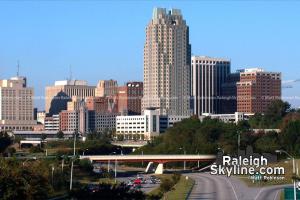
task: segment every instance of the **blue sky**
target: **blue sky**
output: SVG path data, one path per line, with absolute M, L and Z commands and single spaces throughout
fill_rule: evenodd
M 20 73 L 28 78 L 29 85 L 34 87 L 37 96 L 43 96 L 45 86 L 53 84 L 55 80 L 69 78 L 69 66 L 72 66 L 74 78 L 87 80 L 90 84 L 95 85 L 99 79 L 117 79 L 120 85 L 129 80 L 142 80 L 143 74 L 143 48 L 145 37 L 145 28 L 152 15 L 153 7 L 180 8 L 190 28 L 190 39 L 193 54 L 229 58 L 232 62 L 232 71 L 246 67 L 259 66 L 269 70 L 282 72 L 284 80 L 300 79 L 300 28 L 299 24 L 300 16 L 300 2 L 293 1 L 180 1 L 98 1 L 0 1 L 0 78 L 8 78 L 16 74 L 17 61 L 20 60 Z M 293 88 L 283 89 L 283 96 L 300 96 L 299 82 L 293 84 Z M 293 99 L 289 101 L 295 106 L 300 107 L 300 99 Z M 36 101 L 36 106 L 43 110 L 44 100 Z

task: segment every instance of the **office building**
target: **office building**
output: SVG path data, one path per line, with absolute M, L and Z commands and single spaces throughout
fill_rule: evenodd
M 194 114 L 200 116 L 204 113 L 221 113 L 221 88 L 227 77 L 230 72 L 230 61 L 226 59 L 214 58 L 209 57 L 205 56 L 192 56 L 192 83 L 191 81 L 192 88 L 193 102 Z
M 100 80 L 98 83 L 96 88 L 95 89 L 95 96 L 97 97 L 114 96 L 117 94 L 118 85 L 116 80 L 115 80 L 109 79 L 111 80 Z
M 224 114 L 233 113 L 237 112 L 237 82 L 241 81 L 240 80 L 240 72 L 238 71 L 235 73 L 228 74 L 228 75 L 225 81 L 222 85 L 221 90 L 221 98 L 222 96 L 221 103 L 221 113 Z
M 120 115 L 117 113 L 95 113 L 95 129 L 93 129 L 97 132 L 104 133 L 107 131 L 114 131 L 116 127 L 116 117 Z
M 130 140 L 149 140 L 153 139 L 153 137 L 157 136 L 168 128 L 173 126 L 177 122 L 179 122 L 189 117 L 190 116 L 176 116 L 160 115 L 160 109 L 150 108 L 144 111 L 143 115 L 123 116 L 116 116 L 116 134 L 117 138 L 121 139 Z
M 103 97 L 89 97 L 85 99 L 86 106 L 89 111 L 93 110 L 97 113 L 117 113 L 118 111 L 117 96 L 107 96 Z
M 240 80 L 237 84 L 237 108 L 238 112 L 253 113 L 264 113 L 268 108 L 274 100 L 281 98 L 281 73 L 275 72 L 267 72 L 260 68 L 250 68 L 240 72 Z
M 79 110 L 82 105 L 85 105 L 85 101 L 84 100 L 80 100 L 77 98 L 73 96 L 72 101 L 67 102 L 67 109 L 68 111 L 72 111 Z M 85 98 L 89 98 L 91 97 L 87 97 Z
M 141 102 L 143 95 L 143 82 L 127 82 L 125 86 L 120 86 L 118 89 L 118 112 L 123 114 L 126 115 L 140 115 L 141 113 Z
M 59 114 L 57 115 L 53 115 L 50 117 L 45 117 L 44 130 L 47 131 L 54 131 L 58 132 L 60 129 L 60 118 Z
M 84 99 L 87 97 L 95 96 L 95 86 L 88 86 L 87 82 L 86 81 L 78 80 L 65 80 L 61 81 L 56 81 L 54 86 L 47 86 L 46 89 L 45 93 L 46 98 L 45 103 L 45 110 L 48 115 L 51 116 L 54 114 L 59 114 L 59 112 L 63 110 L 67 110 L 67 103 L 73 99 L 74 97 L 80 100 Z
M 0 130 L 33 130 L 33 126 L 36 125 L 36 120 L 34 120 L 34 109 L 33 100 L 34 92 L 33 88 L 27 86 L 27 81 L 25 77 L 18 76 L 7 80 L 0 80 Z
M 176 9 L 172 9 L 168 12 L 163 8 L 155 8 L 153 11 L 153 16 L 146 28 L 146 40 L 144 46 L 144 92 L 142 102 L 142 110 L 146 110 L 148 108 L 159 108 L 160 114 L 167 115 L 183 115 L 190 116 L 191 114 L 190 99 L 190 73 L 191 51 L 191 46 L 189 42 L 189 28 L 184 20 L 180 10 Z

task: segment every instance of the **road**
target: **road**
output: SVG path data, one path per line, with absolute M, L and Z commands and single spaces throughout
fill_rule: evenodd
M 145 184 L 142 184 L 141 191 L 146 192 L 144 193 L 148 193 L 150 192 L 156 188 L 159 187 L 160 184 L 156 183 L 158 184 L 143 183 Z M 120 182 L 124 182 L 126 183 L 130 180 L 132 180 L 136 179 L 136 175 L 134 176 L 120 177 L 116 179 Z M 147 179 L 151 176 L 149 175 L 141 175 L 141 174 L 138 176 L 145 178 L 143 179 Z
M 223 176 L 211 175 L 208 173 L 194 173 L 190 174 L 184 174 L 195 180 L 195 185 L 189 197 L 190 200 L 202 199 L 225 200 L 280 200 L 280 192 L 283 188 L 287 186 L 292 186 L 290 185 L 285 185 L 262 187 L 263 188 L 255 187 L 249 187 L 242 181 L 237 178 L 233 177 L 227 178 L 229 177 Z

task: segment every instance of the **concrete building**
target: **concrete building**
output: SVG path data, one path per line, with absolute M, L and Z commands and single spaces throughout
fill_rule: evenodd
M 45 119 L 44 130 L 49 131 L 54 131 L 58 132 L 60 129 L 60 116 L 58 115 L 54 115 L 50 117 L 46 117 Z
M 198 119 L 202 120 L 207 117 L 210 117 L 212 119 L 218 119 L 226 123 L 236 123 L 236 124 L 240 121 L 244 120 L 248 120 L 253 114 L 244 113 L 238 112 L 236 112 L 232 114 L 217 114 L 203 113 L 203 115 Z
M 167 12 L 165 8 L 154 8 L 152 18 L 146 28 L 146 39 L 144 47 L 144 92 L 142 102 L 142 110 L 152 107 L 158 108 L 161 115 L 181 115 L 190 116 L 192 112 L 190 105 L 190 78 L 191 48 L 189 41 L 189 29 L 179 9 L 173 9 Z
M 69 132 L 79 131 L 79 119 L 80 117 L 79 112 L 78 110 L 74 110 L 70 111 L 66 110 L 60 112 L 60 130 L 64 132 L 65 131 L 71 131 Z
M 89 97 L 85 99 L 86 106 L 88 110 L 92 111 L 93 110 L 97 113 L 114 113 L 118 112 L 118 109 L 117 96 L 107 96 L 103 97 Z
M 7 80 L 0 80 L 0 130 L 33 130 L 33 126 L 37 124 L 36 120 L 34 120 L 34 109 L 33 100 L 34 92 L 33 88 L 27 86 L 27 81 L 25 77 L 18 76 Z
M 191 80 L 193 101 L 194 114 L 200 116 L 204 113 L 221 113 L 221 91 L 222 85 L 225 81 L 227 77 L 230 72 L 230 60 L 217 58 L 213 58 L 204 56 L 192 56 L 192 82 Z
M 104 133 L 106 131 L 114 131 L 116 128 L 116 119 L 119 114 L 117 113 L 95 113 L 95 131 L 102 133 Z
M 98 83 L 96 88 L 95 89 L 95 96 L 97 97 L 114 96 L 117 94 L 118 86 L 118 84 L 116 80 L 109 79 L 111 80 L 100 80 Z
M 250 68 L 246 69 L 240 73 L 240 80 L 237 84 L 237 108 L 238 112 L 253 113 L 264 113 L 268 108 L 272 102 L 277 99 L 281 99 L 281 73 L 275 72 L 267 72 L 260 68 Z
M 67 109 L 68 111 L 72 111 L 79 110 L 82 105 L 84 104 L 84 100 L 81 100 L 77 98 L 74 96 L 73 95 L 72 101 L 67 102 Z M 85 98 L 89 98 L 91 97 L 87 97 Z
M 89 113 L 85 106 L 84 102 L 83 102 L 78 110 L 65 110 L 60 112 L 59 117 L 60 121 L 59 122 L 60 126 L 60 130 L 64 132 L 65 131 L 73 132 L 77 131 L 81 133 L 87 133 L 89 130 L 89 121 L 88 123 L 89 118 L 88 115 Z
M 160 109 L 150 109 L 145 110 L 143 115 L 123 116 L 116 116 L 116 132 L 117 138 L 122 138 L 126 140 L 150 140 L 154 137 L 165 131 L 169 127 L 173 127 L 174 123 L 179 122 L 188 117 L 189 116 L 174 116 L 160 115 Z
M 118 106 L 118 112 L 121 113 L 131 115 L 140 115 L 141 113 L 141 102 L 143 95 L 143 82 L 127 82 L 125 86 L 122 86 L 118 88 L 118 94 L 117 98 Z
M 50 116 L 54 114 L 58 114 L 62 110 L 67 110 L 67 102 L 71 101 L 72 98 L 75 97 L 80 100 L 84 99 L 87 97 L 95 96 L 95 86 L 88 86 L 86 81 L 78 80 L 65 80 L 61 81 L 56 81 L 54 86 L 47 86 L 46 89 L 45 93 L 46 98 L 45 103 L 45 110 L 47 114 L 48 112 Z

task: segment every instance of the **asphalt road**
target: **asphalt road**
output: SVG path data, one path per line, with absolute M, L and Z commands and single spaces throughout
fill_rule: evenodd
M 189 197 L 190 200 L 202 199 L 225 200 L 280 200 L 280 191 L 285 187 L 289 185 L 270 186 L 260 188 L 258 187 L 249 187 L 242 181 L 237 178 L 233 177 L 227 178 L 229 177 L 223 176 L 211 175 L 208 173 L 194 173 L 190 174 L 185 174 L 195 180 L 195 185 Z

